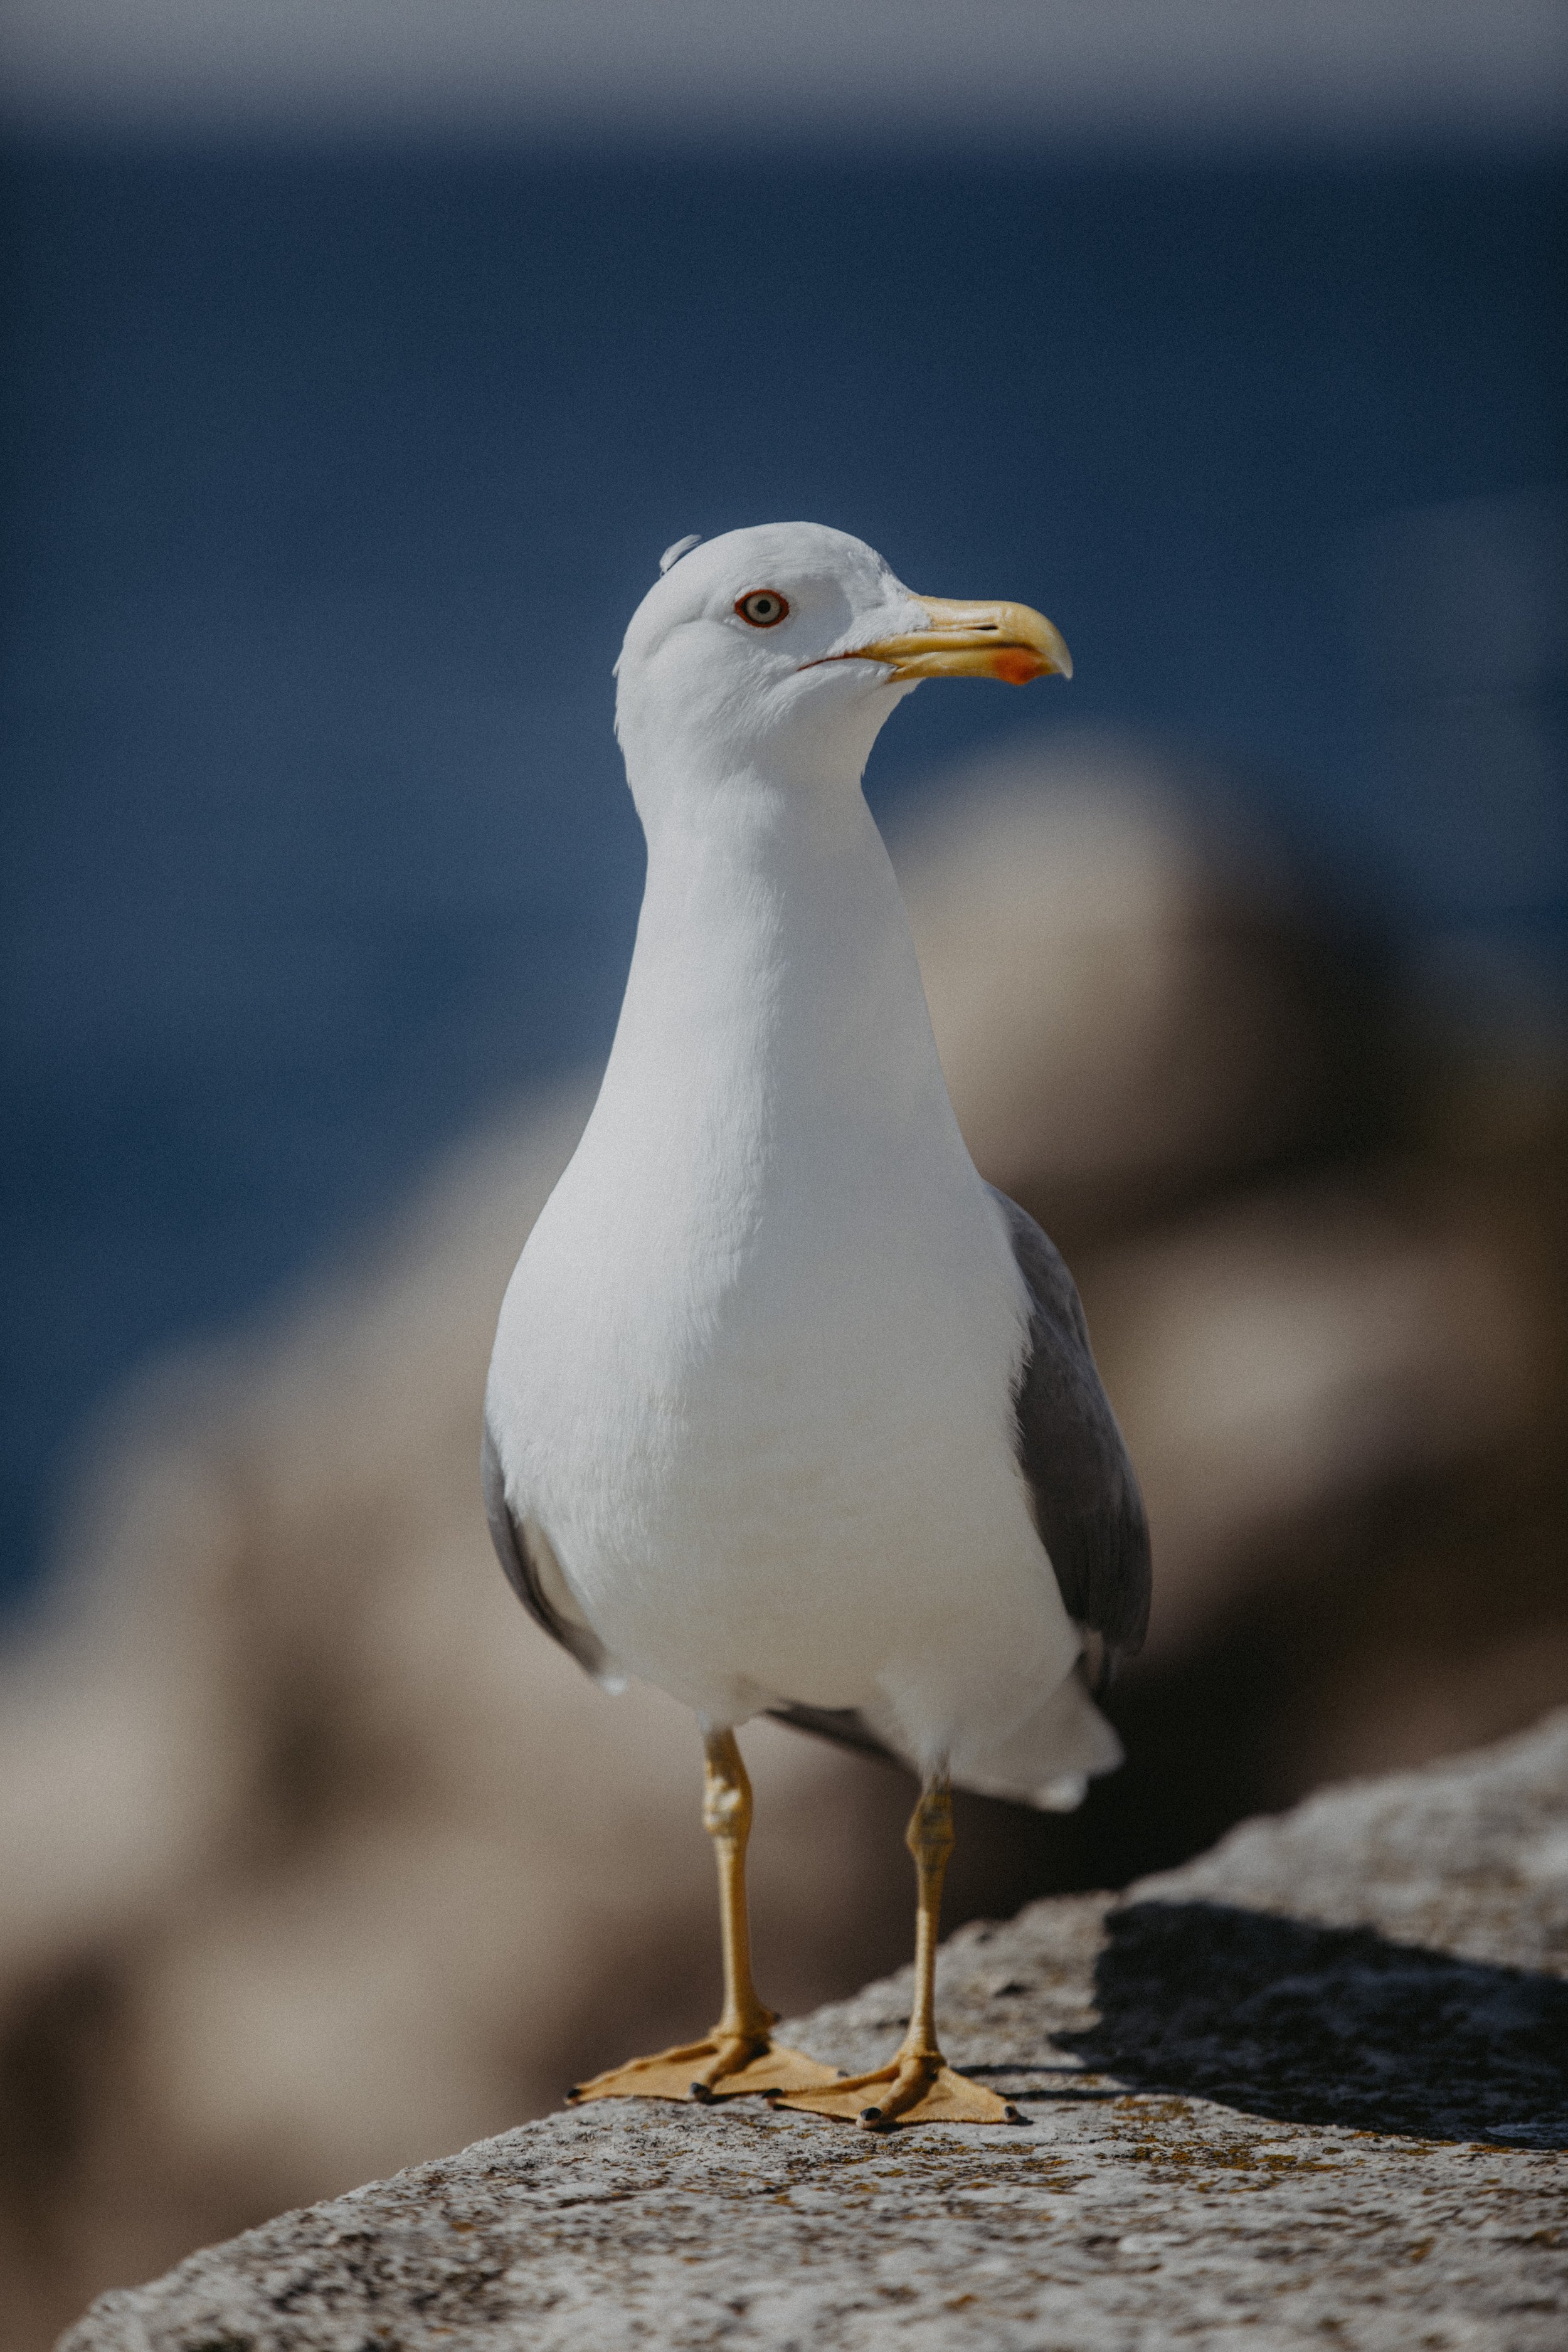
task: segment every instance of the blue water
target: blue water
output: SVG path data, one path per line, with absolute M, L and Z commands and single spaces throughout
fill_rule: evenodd
M 636 915 L 641 850 L 610 738 L 610 662 L 667 541 L 775 516 L 817 517 L 861 532 L 926 591 L 1023 595 L 1059 621 L 1079 665 L 1053 708 L 1219 749 L 1251 774 L 1259 803 L 1416 928 L 1426 917 L 1378 785 L 1356 685 L 1355 533 L 1389 509 L 1531 489 L 1563 478 L 1563 174 L 1522 166 L 1032 168 L 884 158 L 854 169 L 763 153 L 692 164 L 425 153 L 128 155 L 35 148 L 6 162 L 5 798 L 7 1385 L 0 1454 L 5 1584 L 35 1574 L 73 1429 L 134 1361 L 174 1337 L 217 1328 L 397 1194 L 426 1155 L 500 1095 L 607 1042 Z M 879 749 L 873 793 L 886 807 L 941 763 L 1053 709 L 994 688 L 919 695 Z

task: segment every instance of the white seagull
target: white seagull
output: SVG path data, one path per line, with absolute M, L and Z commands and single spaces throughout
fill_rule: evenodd
M 604 1081 L 583 1139 L 523 1248 L 500 1312 L 486 1403 L 486 1505 L 502 1567 L 530 1613 L 605 1685 L 641 1676 L 693 1709 L 706 1747 L 704 1823 L 717 1843 L 725 1969 L 724 2014 L 705 2040 L 601 2074 L 574 2095 L 712 2098 L 749 2091 L 863 2123 L 1010 2119 L 1007 2103 L 947 2068 L 934 2032 L 933 1972 L 942 1876 L 952 1843 L 950 1784 L 1068 1808 L 1121 1753 L 1090 1692 L 1110 1658 L 1142 1641 L 1149 1605 L 1149 1541 L 1135 1478 L 1094 1363 L 1075 1286 L 1051 1242 L 1020 1208 L 981 1181 L 962 1139 L 942 1075 L 905 908 L 860 785 L 870 745 L 897 704 L 922 678 L 977 675 L 1017 683 L 1072 667 L 1056 627 L 1027 606 L 918 597 L 866 543 L 828 527 L 789 522 L 678 544 L 630 623 L 617 666 L 616 730 L 647 845 L 647 884 L 626 993 Z M 905 1761 L 922 1788 L 907 1839 L 918 1868 L 916 1995 L 907 2037 L 889 2066 L 852 2081 L 776 2042 L 752 1977 L 743 1874 L 752 1797 L 734 1728 L 762 1711 Z

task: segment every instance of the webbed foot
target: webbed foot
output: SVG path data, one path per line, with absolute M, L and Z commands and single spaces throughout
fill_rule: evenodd
M 898 2126 L 929 2122 L 995 2124 L 1022 2122 L 1024 2118 L 1014 2104 L 952 2070 L 938 2053 L 912 2055 L 901 2053 L 886 2067 L 861 2075 L 843 2079 L 823 2088 L 782 2095 L 773 2104 L 805 2112 L 855 2121 L 869 2131 L 888 2131 Z
M 715 2033 L 703 2041 L 628 2062 L 572 2089 L 568 2103 L 574 2105 L 606 2097 L 659 2098 L 708 2104 L 739 2095 L 767 2093 L 792 2094 L 835 2084 L 840 2078 L 837 2071 L 761 2034 L 746 2036 Z

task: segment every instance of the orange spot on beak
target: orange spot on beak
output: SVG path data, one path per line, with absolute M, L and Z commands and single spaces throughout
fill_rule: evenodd
M 989 666 L 993 677 L 1001 681 L 1017 685 L 1027 684 L 1046 674 L 1051 666 L 1032 650 L 1023 647 L 1006 647 L 998 650 L 990 659 Z

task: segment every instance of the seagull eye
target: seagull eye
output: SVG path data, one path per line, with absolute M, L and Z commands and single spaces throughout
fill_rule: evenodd
M 737 601 L 733 609 L 740 617 L 754 627 L 768 628 L 776 625 L 786 617 L 790 608 L 785 599 L 775 591 L 763 589 L 747 593 Z

